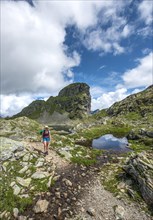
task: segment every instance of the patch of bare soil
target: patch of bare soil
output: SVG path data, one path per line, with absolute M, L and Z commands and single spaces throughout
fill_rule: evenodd
M 139 203 L 130 202 L 125 199 L 117 199 L 117 198 L 113 196 L 113 194 L 105 190 L 98 179 L 97 177 L 94 182 L 92 186 L 91 185 L 85 188 L 80 201 L 80 209 L 78 209 L 78 213 L 75 218 L 69 218 L 69 220 L 76 220 L 74 219 L 81 220 L 131 220 L 153 220 L 153 217 L 148 214 L 141 209 L 138 204 Z
M 46 161 L 49 162 L 47 161 L 52 161 L 53 165 L 54 163 L 58 171 L 59 170 L 64 169 L 68 166 L 69 166 L 70 163 L 63 158 L 59 156 L 56 152 L 56 151 L 51 149 L 51 145 L 49 148 L 48 155 L 45 156 Z M 44 143 L 36 142 L 31 142 L 26 145 L 28 146 L 29 144 L 29 147 L 36 151 L 41 155 L 44 155 L 43 144 Z

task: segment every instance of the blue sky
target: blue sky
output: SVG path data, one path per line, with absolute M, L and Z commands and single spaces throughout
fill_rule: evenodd
M 153 41 L 153 1 L 149 0 L 125 0 L 77 1 L 72 0 L 70 1 L 28 1 L 16 1 L 1 1 L 1 86 L 1 115 L 5 116 L 15 114 L 34 100 L 40 97 L 45 100 L 51 95 L 55 96 L 65 86 L 74 82 L 85 82 L 90 86 L 90 90 L 92 97 L 91 110 L 107 108 L 115 102 L 123 99 L 129 95 L 141 91 L 153 83 Z

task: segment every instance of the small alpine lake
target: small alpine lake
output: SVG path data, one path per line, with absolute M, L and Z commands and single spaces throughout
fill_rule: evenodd
M 94 148 L 104 150 L 108 150 L 120 152 L 128 152 L 132 150 L 129 148 L 129 144 L 127 139 L 126 137 L 120 138 L 115 137 L 111 134 L 107 134 L 105 135 L 104 135 L 96 139 L 93 139 L 92 144 L 92 148 Z

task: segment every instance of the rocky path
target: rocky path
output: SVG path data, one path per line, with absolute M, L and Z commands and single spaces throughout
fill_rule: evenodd
M 52 160 L 52 163 L 56 166 L 55 171 L 55 175 L 57 179 L 54 185 L 49 190 L 47 193 L 41 193 L 36 197 L 35 202 L 40 201 L 48 201 L 49 203 L 47 210 L 44 212 L 38 213 L 34 213 L 33 210 L 34 207 L 30 207 L 24 214 L 24 216 L 28 216 L 28 219 L 35 220 L 88 220 L 149 220 L 153 220 L 153 218 L 140 209 L 138 204 L 134 203 L 129 203 L 128 201 L 114 197 L 113 195 L 104 189 L 100 182 L 99 175 L 99 168 L 95 167 L 87 167 L 75 165 L 70 163 L 59 156 L 54 150 L 50 149 L 49 151 L 49 155 L 45 157 L 47 161 Z M 41 154 L 43 149 L 42 143 L 30 143 L 29 146 L 33 148 Z
M 58 155 L 55 150 L 52 150 L 50 146 L 49 148 L 48 155 L 45 156 L 45 158 L 47 162 L 52 161 L 53 164 L 56 165 L 56 169 L 59 170 L 63 170 L 70 165 L 70 163 Z M 40 154 L 44 155 L 43 154 L 43 143 L 39 142 L 29 142 L 31 143 L 27 143 L 27 147 L 28 145 L 31 149 L 32 148 Z

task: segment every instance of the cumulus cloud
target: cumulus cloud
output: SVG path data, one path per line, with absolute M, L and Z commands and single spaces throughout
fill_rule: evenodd
M 114 0 L 108 1 L 34 1 L 35 7 L 31 7 L 26 1 L 1 1 L 1 87 L 2 99 L 1 106 L 2 115 L 8 115 L 15 114 L 32 101 L 35 97 L 46 93 L 51 95 L 56 94 L 62 88 L 68 84 L 73 82 L 74 78 L 73 68 L 79 65 L 81 61 L 81 57 L 78 51 L 73 51 L 68 54 L 68 47 L 64 44 L 66 36 L 66 28 L 70 25 L 74 25 L 78 30 L 84 45 L 87 49 L 107 53 L 111 52 L 115 55 L 120 54 L 125 52 L 125 48 L 121 44 L 121 40 L 132 35 L 133 27 L 127 24 L 126 18 L 120 13 L 130 1 L 119 0 L 114 3 Z M 145 16 L 141 16 L 147 23 L 151 23 Z M 96 94 L 99 92 L 94 91 L 92 92 Z M 103 26 L 107 27 L 105 30 Z
M 1 61 L 2 65 L 2 93 L 7 94 L 25 92 L 37 92 L 41 90 L 42 92 L 47 91 L 51 93 L 61 88 L 71 82 L 65 80 L 63 72 L 69 71 L 70 68 L 79 65 L 80 61 L 80 56 L 75 50 L 71 55 L 67 56 L 66 49 L 63 45 L 66 33 L 61 23 L 54 18 L 47 19 L 46 14 L 47 9 L 44 9 L 38 4 L 36 8 L 32 7 L 24 1 L 20 2 L 5 1 L 1 3 L 2 5 L 1 24 L 2 22 L 1 33 L 2 46 L 1 51 L 2 57 Z
M 1 116 L 5 117 L 7 116 L 11 116 L 15 114 L 19 111 L 20 111 L 26 106 L 30 104 L 34 99 L 32 96 L 28 95 L 24 95 L 18 96 L 15 94 L 11 94 L 9 95 L 2 95 L 0 96 L 1 108 Z
M 145 25 L 151 25 L 151 24 L 153 21 L 153 2 L 148 0 L 149 1 L 143 0 L 138 6 L 138 10 L 140 14 L 140 18 L 147 24 Z
M 104 89 L 101 88 L 103 87 L 97 86 L 92 86 L 90 89 L 90 93 L 93 98 L 98 98 L 96 97 L 102 96 L 100 95 L 104 93 Z
M 101 94 L 102 95 L 97 98 L 92 98 L 91 107 L 92 110 L 101 109 L 107 108 L 111 106 L 114 103 L 123 99 L 128 96 L 127 89 L 125 88 L 120 88 L 115 91 L 111 92 L 105 92 Z
M 137 60 L 138 64 L 137 67 L 134 68 L 126 71 L 123 75 L 122 78 L 124 82 L 124 86 L 127 88 L 130 88 L 143 87 L 151 85 L 153 82 L 153 52 L 150 52 L 148 55 L 142 58 Z
M 117 16 L 117 10 L 121 9 L 124 1 L 120 1 L 120 4 L 115 4 L 114 10 L 112 7 L 115 3 L 111 1 L 106 2 L 102 1 L 98 2 L 93 1 L 89 2 L 79 1 L 70 2 L 70 1 L 59 2 L 51 1 L 47 2 L 41 1 L 34 1 L 35 7 L 31 7 L 26 1 L 1 1 L 1 51 L 2 91 L 3 94 L 8 94 L 13 93 L 47 91 L 51 93 L 59 89 L 73 81 L 73 74 L 69 74 L 73 67 L 78 66 L 80 63 L 81 58 L 78 52 L 73 50 L 72 54 L 67 54 L 67 48 L 64 44 L 66 33 L 65 28 L 69 25 L 75 25 L 82 34 L 85 34 L 89 28 L 97 25 L 105 17 L 103 23 L 108 22 L 106 21 L 110 16 L 114 23 L 107 31 L 107 39 L 101 40 L 102 35 L 106 34 L 101 32 L 91 32 L 88 39 L 85 39 L 88 50 L 92 48 L 96 50 L 100 48 L 106 52 L 110 52 L 113 49 L 116 54 L 124 52 L 124 48 L 120 46 L 118 41 L 109 41 L 112 35 L 119 39 L 119 31 L 114 25 L 116 23 L 125 24 L 124 20 Z M 124 24 L 123 31 L 123 36 L 128 35 L 128 29 Z M 103 10 L 103 17 L 99 20 L 99 13 Z M 96 35 L 97 36 L 94 45 L 90 43 Z M 65 78 L 66 71 L 69 77 Z M 84 12 L 86 12 L 86 16 L 84 16 Z
M 128 95 L 136 93 L 142 91 L 142 88 L 144 88 L 152 84 L 153 84 L 153 52 L 150 52 L 149 54 L 142 58 L 136 60 L 138 64 L 135 68 L 127 70 L 122 76 L 123 83 L 117 84 L 115 88 L 116 90 L 112 92 L 107 92 L 100 87 L 93 87 L 91 88 L 92 100 L 91 106 L 92 110 L 108 108 L 109 107 L 114 103 L 123 99 L 127 97 Z M 128 89 L 134 89 L 129 93 Z M 117 74 L 116 72 L 115 75 Z

